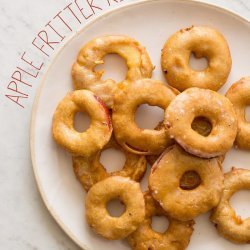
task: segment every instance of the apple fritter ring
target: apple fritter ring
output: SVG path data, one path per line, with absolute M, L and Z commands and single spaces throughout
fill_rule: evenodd
M 126 150 L 133 153 L 145 155 L 158 154 L 162 152 L 165 148 L 173 143 L 166 129 L 155 130 L 143 129 L 139 128 L 135 122 L 135 113 L 138 106 L 146 103 L 152 106 L 158 106 L 164 110 L 168 107 L 169 103 L 176 97 L 176 92 L 159 81 L 148 79 L 141 79 L 131 83 L 124 83 L 119 86 L 119 89 L 116 93 L 114 100 L 114 104 L 112 116 L 112 121 L 117 142 Z
M 73 163 L 73 168 L 76 176 L 86 191 L 87 191 L 96 183 L 110 176 L 116 176 L 116 175 L 125 177 L 129 177 L 133 180 L 140 181 L 144 175 L 147 167 L 147 163 L 145 157 L 140 155 L 133 154 L 126 151 L 117 143 L 112 136 L 111 139 L 107 145 L 104 148 L 91 158 L 87 159 L 84 157 L 72 157 Z M 126 160 L 123 168 L 119 171 L 108 173 L 105 168 L 100 162 L 100 158 L 102 151 L 109 148 L 113 148 L 119 150 L 124 153 Z
M 171 36 L 166 42 L 162 51 L 162 68 L 169 84 L 181 91 L 191 87 L 196 87 L 210 89 L 216 91 L 224 85 L 230 72 L 232 63 L 230 52 L 228 45 L 223 35 L 216 30 L 208 27 L 197 26 L 193 26 L 188 28 L 180 30 Z M 208 61 L 208 67 L 205 69 L 200 71 L 192 69 L 189 64 L 190 57 L 192 52 L 196 58 L 200 58 L 205 57 Z
M 224 155 L 232 146 L 236 137 L 237 131 L 237 118 L 231 102 L 225 97 L 213 91 L 204 89 L 194 88 L 190 88 L 179 94 L 167 108 L 164 123 L 169 129 L 169 133 L 175 140 L 179 144 L 188 152 L 200 157 L 209 158 Z M 196 117 L 203 117 L 209 121 L 212 127 L 211 132 L 206 137 L 196 132 L 191 126 Z
M 145 214 L 145 204 L 142 192 L 140 188 L 140 184 L 134 181 L 129 178 L 118 176 L 111 176 L 106 179 L 101 181 L 97 183 L 91 188 L 87 194 L 86 199 L 85 208 L 86 206 L 86 215 L 87 221 L 91 228 L 98 234 L 102 236 L 107 239 L 113 240 L 122 239 L 126 237 L 134 231 L 135 231 L 140 224 L 144 220 Z M 106 206 L 108 202 L 116 198 L 121 200 L 126 207 L 125 212 L 119 217 L 112 217 L 107 210 Z
M 152 197 L 148 191 L 144 195 L 146 209 L 146 213 L 144 221 L 140 225 L 136 231 L 129 235 L 127 239 L 130 245 L 133 250 L 146 250 L 151 249 L 164 250 L 169 249 L 180 250 L 184 250 L 188 246 L 193 230 L 194 220 L 183 222 L 171 218 L 167 214 Z M 168 219 L 169 223 L 169 227 L 164 233 L 160 233 L 153 230 L 151 226 L 153 216 L 164 216 Z
M 56 142 L 68 151 L 74 155 L 89 157 L 95 154 L 103 148 L 108 142 L 112 134 L 112 126 L 109 111 L 101 100 L 90 91 L 86 90 L 79 90 L 71 93 L 68 93 L 58 105 L 54 114 L 52 128 L 53 136 Z M 91 119 L 91 123 L 89 129 L 83 132 L 79 132 L 75 130 L 74 125 L 74 115 L 79 112 L 85 112 L 89 115 Z
M 241 79 L 237 82 L 232 85 L 226 94 L 226 96 L 233 104 L 238 120 L 238 131 L 235 143 L 240 148 L 246 149 L 250 149 L 250 124 L 246 119 L 245 114 L 245 110 L 248 105 L 250 105 L 250 77 L 246 77 Z
M 161 156 L 153 166 L 149 178 L 149 187 L 152 192 L 152 196 L 157 200 L 165 211 L 172 217 L 179 220 L 184 221 L 190 220 L 201 214 L 206 212 L 218 205 L 222 193 L 223 185 L 223 175 L 217 158 L 209 159 L 200 158 L 189 154 L 180 147 L 176 145 L 167 149 Z
M 104 63 L 104 57 L 108 54 L 117 54 L 126 60 L 128 69 L 126 76 L 126 80 L 132 81 L 143 78 L 150 78 L 153 70 L 153 66 L 146 49 L 135 40 L 127 36 L 113 35 L 105 36 L 99 37 L 90 41 L 81 49 L 78 55 L 77 60 L 72 69 L 72 76 L 75 89 L 87 89 L 92 91 L 104 101 L 108 108 L 112 108 L 114 91 L 115 91 L 117 83 L 113 79 L 102 80 L 103 71 L 95 71 L 96 66 Z
M 236 214 L 234 210 L 230 204 L 230 198 L 238 191 L 244 189 L 250 190 L 250 170 L 232 168 L 232 170 L 225 174 L 224 183 L 224 188 L 221 199 L 218 205 L 214 210 L 210 218 L 213 223 L 215 223 L 217 229 L 222 236 L 229 240 L 239 244 L 250 243 L 250 218 L 243 220 L 238 216 Z

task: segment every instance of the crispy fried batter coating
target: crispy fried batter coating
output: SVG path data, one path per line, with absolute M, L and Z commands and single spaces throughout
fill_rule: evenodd
M 232 61 L 228 45 L 223 35 L 216 30 L 208 27 L 198 26 L 193 26 L 186 29 L 181 29 L 171 36 L 166 42 L 162 51 L 162 57 L 161 62 L 163 71 L 169 84 L 181 91 L 191 87 L 196 87 L 210 89 L 216 91 L 224 85 L 231 70 Z M 192 69 L 189 64 L 190 57 L 192 52 L 196 58 L 200 58 L 205 57 L 208 61 L 208 67 L 204 70 L 200 71 Z
M 240 148 L 246 149 L 250 150 L 250 123 L 246 120 L 245 111 L 246 107 L 250 104 L 250 77 L 246 77 L 241 79 L 237 82 L 232 85 L 228 91 L 227 90 L 226 96 L 232 103 L 234 107 L 238 120 L 238 131 L 235 143 Z
M 250 190 L 250 170 L 242 169 L 237 169 L 233 168 L 231 171 L 225 174 L 224 184 L 225 186 L 223 192 L 222 197 L 218 206 L 214 209 L 210 219 L 215 224 L 218 231 L 222 236 L 231 241 L 235 243 L 241 244 L 250 243 L 250 217 L 244 220 L 237 216 L 234 210 L 230 204 L 230 198 L 238 191 L 244 189 Z
M 237 118 L 232 103 L 225 97 L 211 90 L 195 88 L 190 88 L 178 95 L 167 108 L 164 123 L 169 129 L 169 133 L 175 140 L 179 144 L 188 152 L 200 157 L 209 158 L 224 155 L 232 146 L 236 137 L 237 131 Z M 192 127 L 192 123 L 196 117 L 204 117 L 211 123 L 212 129 L 210 135 L 204 136 L 196 132 Z
M 117 84 L 113 79 L 102 80 L 103 71 L 95 71 L 96 66 L 104 63 L 103 58 L 108 54 L 117 54 L 126 60 L 128 69 L 125 80 L 132 81 L 143 78 L 150 78 L 153 70 L 153 66 L 146 49 L 135 40 L 127 36 L 113 35 L 109 35 L 96 38 L 87 43 L 79 52 L 77 59 L 72 68 L 72 75 L 74 87 L 76 89 L 87 89 L 92 91 L 104 101 L 108 108 L 112 108 L 113 102 L 113 97 Z
M 54 114 L 52 128 L 53 136 L 56 142 L 68 151 L 74 155 L 82 156 L 87 157 L 91 157 L 99 151 L 106 145 L 110 138 L 112 134 L 112 126 L 109 111 L 101 100 L 90 91 L 86 90 L 79 90 L 71 93 L 68 93 L 58 105 Z M 91 117 L 91 123 L 90 128 L 83 132 L 79 132 L 75 130 L 74 125 L 74 117 L 77 112 L 85 112 Z
M 149 187 L 152 192 L 152 196 L 157 200 L 165 211 L 173 218 L 183 221 L 191 220 L 200 214 L 204 213 L 215 207 L 219 202 L 222 193 L 223 185 L 223 174 L 221 170 L 217 158 L 209 159 L 205 159 L 193 156 L 185 152 L 181 147 L 174 145 L 166 150 L 152 167 L 150 176 L 149 177 Z
M 143 129 L 139 128 L 135 122 L 135 113 L 138 106 L 146 103 L 152 106 L 158 106 L 165 110 L 173 99 L 176 97 L 176 91 L 163 84 L 162 82 L 150 79 L 143 79 L 130 83 L 125 83 L 119 86 L 119 89 L 116 93 L 114 100 L 114 106 L 112 116 L 112 121 L 117 142 L 126 150 L 137 154 L 148 155 L 161 153 L 165 148 L 173 143 L 166 128 L 158 130 Z
M 116 176 L 116 175 L 125 177 L 129 177 L 133 180 L 138 181 L 144 176 L 147 166 L 145 157 L 141 155 L 137 155 L 126 151 L 117 143 L 112 136 L 111 139 L 107 145 L 104 148 L 91 158 L 87 159 L 83 157 L 72 157 L 73 163 L 73 168 L 76 176 L 86 191 L 87 191 L 96 183 L 110 176 Z M 117 149 L 124 153 L 126 160 L 123 168 L 119 171 L 108 173 L 105 168 L 100 162 L 100 158 L 102 151 L 111 148 Z
M 145 192 L 144 196 L 146 208 L 146 213 L 144 221 L 141 224 L 136 231 L 129 235 L 127 239 L 130 245 L 133 250 L 146 250 L 151 249 L 164 250 L 168 249 L 175 250 L 184 250 L 188 246 L 193 230 L 194 220 L 183 222 L 171 218 L 167 214 L 153 198 L 150 194 L 150 192 Z M 153 230 L 151 226 L 153 216 L 164 216 L 168 219 L 169 223 L 169 227 L 164 233 L 160 233 Z
M 126 238 L 130 234 L 135 231 L 144 219 L 145 215 L 145 204 L 142 191 L 141 191 L 139 183 L 134 181 L 129 178 L 118 176 L 111 176 L 106 179 L 99 182 L 92 187 L 87 194 L 85 206 L 86 210 L 86 215 L 87 221 L 91 228 L 98 234 L 102 236 L 107 239 L 114 240 Z M 126 207 L 125 212 L 119 217 L 112 217 L 107 210 L 106 206 L 108 202 L 116 198 L 120 199 Z

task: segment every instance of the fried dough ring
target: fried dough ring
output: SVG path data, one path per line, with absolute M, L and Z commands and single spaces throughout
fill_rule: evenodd
M 214 90 L 215 91 L 222 87 L 225 83 L 227 79 L 231 69 L 232 62 L 229 48 L 225 39 L 217 30 L 208 27 L 196 26 L 189 27 L 191 28 L 182 29 L 171 36 L 167 41 L 162 51 L 162 68 L 169 84 L 181 91 L 191 87 L 196 87 Z M 200 71 L 194 70 L 189 66 L 190 57 L 193 52 L 196 58 L 206 57 L 208 61 L 208 67 L 204 70 Z
M 125 83 L 119 86 L 119 89 L 116 93 L 114 100 L 114 104 L 112 116 L 112 121 L 117 142 L 126 150 L 133 153 L 145 155 L 156 154 L 161 153 L 165 148 L 173 143 L 169 135 L 167 130 L 163 128 L 158 131 L 156 130 L 142 129 L 137 126 L 135 122 L 135 113 L 138 106 L 146 103 L 153 106 L 158 106 L 165 110 L 169 104 L 176 96 L 176 91 L 168 87 L 159 81 L 148 79 L 141 79 L 130 84 Z
M 136 231 L 129 235 L 127 239 L 130 245 L 133 250 L 146 250 L 151 249 L 164 250 L 168 249 L 175 250 L 184 250 L 188 246 L 193 230 L 194 220 L 183 222 L 170 218 L 166 213 L 152 197 L 149 192 L 145 192 L 144 196 L 146 208 L 146 214 L 144 220 Z M 157 232 L 152 229 L 151 224 L 153 216 L 165 216 L 169 222 L 169 226 L 165 233 L 161 233 Z
M 122 239 L 126 237 L 134 231 L 135 231 L 140 224 L 143 220 L 145 215 L 145 204 L 142 191 L 141 191 L 139 183 L 131 180 L 131 179 L 119 176 L 111 176 L 106 179 L 101 181 L 97 183 L 91 188 L 87 194 L 85 206 L 86 206 L 86 215 L 87 221 L 91 228 L 98 234 L 102 236 L 107 239 L 113 240 Z M 126 207 L 126 211 L 119 217 L 112 217 L 108 212 L 106 206 L 109 201 L 119 197 Z
M 250 244 L 250 218 L 243 220 L 238 216 L 236 214 L 234 210 L 230 204 L 230 198 L 238 191 L 242 189 L 246 189 L 250 190 L 250 170 L 242 169 L 237 169 L 233 168 L 231 171 L 225 174 L 224 184 L 225 186 L 220 202 L 213 212 L 210 219 L 215 224 L 218 231 L 222 236 L 231 241 L 240 244 L 246 243 Z
M 103 71 L 95 71 L 96 66 L 104 63 L 103 58 L 108 54 L 117 54 L 126 60 L 128 69 L 126 76 L 126 80 L 132 81 L 143 78 L 150 78 L 153 70 L 152 64 L 146 49 L 139 44 L 136 40 L 126 36 L 112 35 L 108 36 L 103 36 L 92 40 L 85 45 L 79 52 L 76 63 L 73 65 L 72 72 L 73 83 L 75 89 L 87 89 L 92 91 L 103 100 L 106 105 L 111 108 L 113 104 L 113 95 L 117 85 L 115 81 L 111 79 L 106 80 L 102 80 Z
M 219 156 L 225 154 L 233 145 L 237 132 L 237 122 L 236 115 L 234 111 L 232 103 L 228 99 L 214 91 L 196 88 L 190 88 L 179 94 L 167 108 L 164 122 L 169 129 L 169 134 L 188 152 L 200 157 L 209 158 Z M 191 124 L 196 117 L 204 117 L 208 119 L 212 126 L 212 132 L 207 136 L 202 136 L 192 129 Z
M 250 123 L 246 120 L 245 115 L 245 110 L 246 106 L 250 105 L 250 77 L 246 77 L 241 79 L 237 82 L 232 85 L 226 94 L 226 96 L 233 104 L 238 120 L 238 131 L 235 143 L 240 148 L 246 149 L 250 150 Z
M 145 157 L 140 155 L 133 154 L 126 151 L 117 143 L 112 136 L 111 139 L 107 145 L 93 157 L 89 159 L 82 157 L 72 157 L 73 163 L 73 168 L 76 176 L 86 191 L 87 191 L 96 183 L 111 176 L 116 176 L 116 175 L 124 177 L 129 177 L 135 181 L 140 181 L 144 175 L 147 167 L 147 163 Z M 119 150 L 124 153 L 125 157 L 126 157 L 126 161 L 122 169 L 123 170 L 108 173 L 105 168 L 100 162 L 100 158 L 102 151 L 110 148 L 114 148 Z
M 210 159 L 205 159 L 193 156 L 187 153 L 179 146 L 175 145 L 167 149 L 153 166 L 149 178 L 149 187 L 152 192 L 153 197 L 157 200 L 165 211 L 173 218 L 183 221 L 191 220 L 200 214 L 207 212 L 218 204 L 220 199 L 223 187 L 223 174 L 219 166 L 219 162 L 216 158 Z M 196 176 L 191 175 L 189 179 L 184 179 L 184 183 L 181 182 L 185 173 L 192 173 L 195 172 Z M 200 180 L 197 181 L 197 176 Z
M 80 90 L 68 93 L 58 105 L 54 114 L 52 128 L 53 136 L 56 142 L 72 154 L 87 157 L 89 157 L 96 153 L 100 150 L 106 145 L 110 138 L 112 134 L 112 126 L 109 111 L 101 100 L 91 92 L 87 90 Z M 88 130 L 82 133 L 78 132 L 74 129 L 74 117 L 77 112 L 87 112 L 91 119 L 91 124 Z

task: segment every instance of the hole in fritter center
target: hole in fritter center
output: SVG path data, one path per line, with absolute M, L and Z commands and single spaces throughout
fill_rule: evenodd
M 250 122 L 250 106 L 247 106 L 245 109 L 245 118 L 247 122 Z
M 205 117 L 199 116 L 200 117 L 196 117 L 193 121 L 191 125 L 192 129 L 201 135 L 206 137 L 207 136 L 211 133 L 212 129 L 212 125 L 210 121 Z
M 119 199 L 114 199 L 110 200 L 107 204 L 107 206 L 106 206 L 109 213 L 112 217 L 119 217 L 125 212 L 125 208 L 126 208 L 122 201 Z
M 203 57 L 199 58 L 193 53 L 191 53 L 189 61 L 189 64 L 192 69 L 196 71 L 201 71 L 205 70 L 208 66 L 208 62 L 207 58 Z
M 122 169 L 124 165 L 126 160 L 125 155 L 123 152 L 114 148 L 110 148 L 103 151 L 102 151 L 100 159 L 101 164 L 105 167 L 108 173 L 121 170 Z
M 109 54 L 104 57 L 104 64 L 97 65 L 95 68 L 95 71 L 104 71 L 104 73 L 102 77 L 103 80 L 111 79 L 117 82 L 121 82 L 122 81 L 126 78 L 127 70 L 128 70 L 126 62 L 123 58 L 116 54 Z
M 90 127 L 91 121 L 91 120 L 88 114 L 83 112 L 77 112 L 74 116 L 74 127 L 77 132 L 81 133 L 85 131 Z
M 157 106 L 151 106 L 147 104 L 141 104 L 137 109 L 135 115 L 135 121 L 138 127 L 142 129 L 151 129 L 153 130 L 164 118 L 164 110 Z
M 198 187 L 201 183 L 201 179 L 199 174 L 195 171 L 186 171 L 182 176 L 180 180 L 180 184 L 179 185 L 181 189 L 186 190 L 192 190 Z
M 161 233 L 165 233 L 167 230 L 169 226 L 169 222 L 167 218 L 164 216 L 154 216 L 152 217 L 151 228 L 156 232 Z
M 241 190 L 237 192 L 231 197 L 230 202 L 231 205 L 235 211 L 237 215 L 238 216 L 239 216 L 243 219 L 245 219 L 250 218 L 250 209 L 249 211 L 250 203 L 250 190 Z

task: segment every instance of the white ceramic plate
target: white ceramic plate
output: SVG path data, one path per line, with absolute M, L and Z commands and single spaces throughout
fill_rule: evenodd
M 59 101 L 72 89 L 70 71 L 77 54 L 82 45 L 91 39 L 100 35 L 109 34 L 123 34 L 131 36 L 141 42 L 147 49 L 156 68 L 153 75 L 153 79 L 159 79 L 166 82 L 161 71 L 160 64 L 161 48 L 168 37 L 179 29 L 193 25 L 206 25 L 216 28 L 222 32 L 228 41 L 232 55 L 233 65 L 227 84 L 221 89 L 222 94 L 235 81 L 243 76 L 250 75 L 250 27 L 249 22 L 225 10 L 205 4 L 189 1 L 163 0 L 153 1 L 149 0 L 120 8 L 97 19 L 73 37 L 60 52 L 50 66 L 37 95 L 34 106 L 31 130 L 31 148 L 33 165 L 36 178 L 40 191 L 48 209 L 55 219 L 68 235 L 83 249 L 92 250 L 100 249 L 105 250 L 124 250 L 130 248 L 125 241 L 107 241 L 97 236 L 88 228 L 84 216 L 84 201 L 85 193 L 75 178 L 72 169 L 70 156 L 55 144 L 51 135 L 51 120 L 55 109 Z M 220 250 L 247 250 L 249 246 L 237 246 L 219 237 L 214 227 L 208 220 L 208 213 L 197 218 L 194 232 L 188 249 L 196 250 L 200 249 L 207 250 L 215 249 Z M 250 169 L 250 153 L 233 149 L 227 156 L 224 165 L 225 172 L 233 166 Z M 233 197 L 232 202 L 236 210 L 240 215 L 249 216 L 249 193 L 243 191 Z M 161 119 L 162 112 L 151 110 L 140 109 L 139 123 L 149 126 L 150 118 L 143 117 L 143 112 L 148 112 L 156 119 Z M 108 63 L 113 67 L 112 77 L 119 77 L 124 68 L 120 69 L 121 63 L 114 63 L 111 58 Z M 119 159 L 114 160 L 111 152 L 103 161 L 117 163 Z M 142 188 L 146 190 L 146 178 Z

